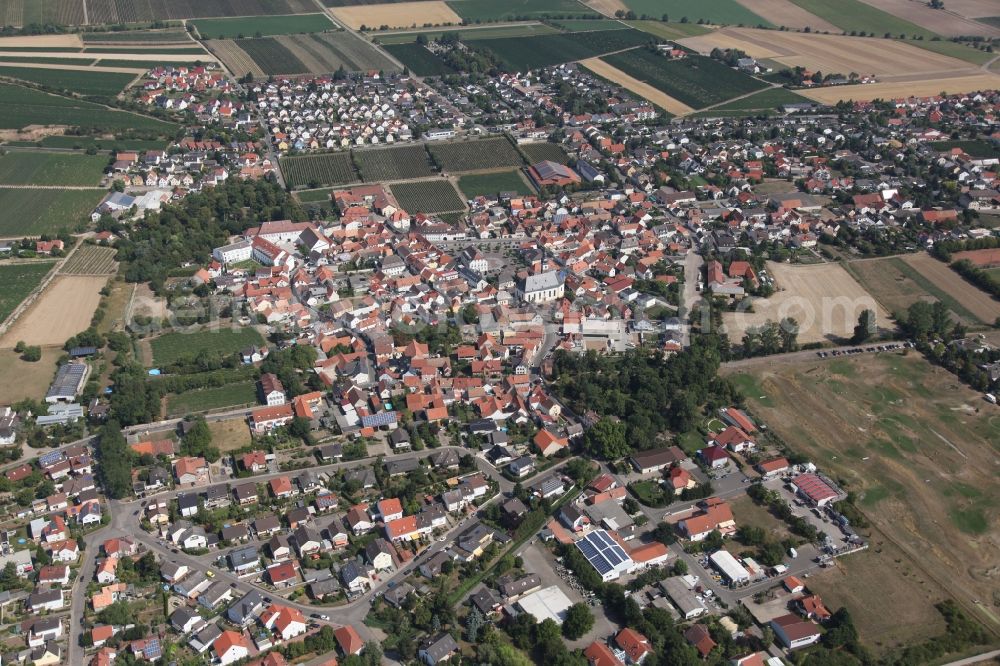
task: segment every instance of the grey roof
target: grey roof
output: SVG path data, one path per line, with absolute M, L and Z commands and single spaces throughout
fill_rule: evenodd
M 531 292 L 555 289 L 559 287 L 563 281 L 560 273 L 553 271 L 546 271 L 548 272 L 530 275 L 525 278 L 523 288 L 523 292 Z
M 263 604 L 263 598 L 259 591 L 253 590 L 240 599 L 229 608 L 226 615 L 228 619 L 237 624 L 243 624 L 251 618 L 256 616 L 262 608 Z
M 234 568 L 251 564 L 259 563 L 259 554 L 256 546 L 249 545 L 244 547 L 233 549 L 229 554 L 229 559 Z
M 87 372 L 88 368 L 85 364 L 67 363 L 59 367 L 57 374 L 46 394 L 46 398 L 63 398 L 70 399 L 74 397 L 83 379 Z
M 426 655 L 426 660 L 432 663 L 437 663 L 446 659 L 454 652 L 460 649 L 458 645 L 449 633 L 445 632 L 432 639 L 428 639 L 420 650 Z
M 181 606 L 170 615 L 170 624 L 178 631 L 183 631 L 186 624 L 191 620 L 197 617 L 201 617 L 196 612 L 186 607 Z

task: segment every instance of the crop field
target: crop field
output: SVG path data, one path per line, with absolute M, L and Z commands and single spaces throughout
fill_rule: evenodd
M 0 237 L 37 236 L 46 233 L 52 233 L 64 230 L 72 231 L 80 222 L 89 221 L 89 215 L 101 200 L 106 192 L 98 189 L 78 190 L 0 188 L 0 210 L 4 211 L 0 219 Z
M 167 147 L 167 140 L 149 140 L 125 138 L 119 139 L 115 138 L 107 139 L 89 136 L 63 135 L 54 135 L 44 137 L 37 141 L 11 141 L 5 142 L 7 146 L 28 147 L 63 148 L 78 150 L 84 150 L 92 147 L 97 150 L 110 150 L 116 152 L 123 150 L 145 151 L 150 150 L 161 150 Z
M 518 145 L 520 149 L 528 158 L 529 162 L 534 163 L 541 161 L 547 160 L 559 163 L 564 165 L 568 163 L 568 155 L 559 144 L 548 142 L 533 142 Z
M 666 3 L 662 0 L 623 0 L 627 7 L 640 16 L 644 15 L 659 19 L 664 13 L 668 14 L 671 21 L 680 21 L 685 18 L 691 23 L 697 23 L 700 19 L 708 23 L 726 25 L 736 25 L 741 24 L 755 26 L 759 25 L 770 26 L 770 22 L 734 0 L 714 0 L 707 2 L 700 0 L 670 0 Z
M 450 181 L 443 179 L 435 180 L 401 183 L 390 186 L 392 193 L 402 208 L 411 214 L 418 213 L 439 213 L 465 210 L 465 202 Z
M 624 22 L 629 26 L 665 40 L 675 40 L 687 37 L 702 35 L 711 32 L 711 28 L 695 23 L 666 23 L 656 20 L 635 20 Z
M 73 253 L 59 268 L 59 273 L 65 275 L 107 275 L 112 274 L 118 269 L 115 259 L 117 251 L 113 248 L 87 244 L 81 244 Z
M 492 0 L 449 0 L 448 5 L 464 19 L 470 22 L 484 21 L 535 20 L 545 18 L 565 19 L 571 17 L 598 16 L 595 12 L 575 0 L 507 0 L 503 3 Z
M 164 334 L 151 340 L 151 346 L 154 365 L 165 366 L 184 358 L 192 358 L 203 352 L 227 354 L 234 353 L 247 346 L 263 344 L 263 339 L 256 329 L 248 327 L 241 328 L 221 328 L 217 330 L 204 330 L 188 333 L 176 331 Z
M 68 57 L 64 58 L 39 56 L 16 56 L 0 55 L 0 61 L 10 64 L 52 64 L 75 65 L 93 65 L 95 61 L 94 58 L 88 58 Z
M 724 115 L 751 115 L 776 111 L 781 105 L 810 102 L 811 101 L 785 88 L 769 88 L 743 98 L 723 103 L 697 115 L 713 116 L 713 114 Z
M 769 320 L 777 322 L 786 317 L 793 317 L 799 324 L 798 343 L 838 341 L 850 337 L 861 313 L 867 308 L 875 312 L 877 325 L 881 328 L 890 327 L 888 313 L 839 264 L 822 264 L 799 266 L 769 262 L 766 269 L 775 279 L 776 291 L 769 299 L 753 298 L 753 312 L 740 312 L 724 313 L 723 320 L 731 340 L 739 344 L 746 329 L 763 325 Z
M 900 18 L 915 24 L 931 32 L 949 37 L 958 36 L 1000 37 L 1000 29 L 960 15 L 949 3 L 947 11 L 935 10 L 927 4 L 910 0 L 862 0 L 867 4 Z
M 937 53 L 959 59 L 975 65 L 984 65 L 995 57 L 997 54 L 984 51 L 965 45 L 965 44 L 942 40 L 936 41 L 921 40 L 910 42 L 914 46 Z
M 87 328 L 100 301 L 100 291 L 108 281 L 108 276 L 56 276 L 11 327 L 0 342 L 0 347 L 13 346 L 19 339 L 37 345 L 61 345 L 69 338 L 81 332 Z
M 250 381 L 190 391 L 181 394 L 170 394 L 167 398 L 167 415 L 179 417 L 188 414 L 244 405 L 252 405 L 257 403 L 257 394 L 255 384 Z
M 8 25 L 23 26 L 34 23 L 41 24 L 48 23 L 66 25 L 78 25 L 84 22 L 83 0 L 0 0 L 0 23 Z
M 354 151 L 353 156 L 355 162 L 360 170 L 363 180 L 370 182 L 389 181 L 411 179 L 434 176 L 435 172 L 423 145 L 408 145 L 389 148 L 370 149 Z
M 601 31 L 598 39 L 593 34 L 580 32 L 533 37 L 479 40 L 475 43 L 476 47 L 486 48 L 494 53 L 504 68 L 510 71 L 523 71 L 585 59 L 646 44 L 649 40 L 648 35 L 640 31 L 631 29 Z
M 995 507 L 1000 498 L 994 472 L 996 455 L 1000 452 L 1000 413 L 944 369 L 933 366 L 917 354 L 882 353 L 828 361 L 814 360 L 769 366 L 757 372 L 733 375 L 745 389 L 750 411 L 789 444 L 790 448 L 818 465 L 860 497 L 859 505 L 873 527 L 869 552 L 843 557 L 844 577 L 834 572 L 820 573 L 817 593 L 848 603 L 864 642 L 880 652 L 913 639 L 941 633 L 941 620 L 930 604 L 952 594 L 968 613 L 995 626 L 996 616 L 972 603 L 973 599 L 992 599 L 1000 590 L 1000 582 L 994 574 L 996 563 L 994 544 L 999 530 Z M 861 581 L 847 581 L 856 569 Z
M 280 163 L 281 170 L 288 184 L 292 187 L 327 185 L 340 185 L 356 182 L 359 178 L 354 169 L 350 154 L 346 152 L 338 152 L 286 157 L 281 158 Z
M 334 17 L 347 26 L 356 30 L 364 26 L 381 29 L 418 27 L 426 24 L 437 25 L 458 24 L 462 22 L 462 17 L 455 13 L 449 5 L 440 0 L 418 0 L 419 1 L 385 3 L 381 4 L 366 4 L 355 6 L 339 6 L 330 10 Z
M 240 48 L 235 40 L 210 40 L 205 42 L 206 47 L 231 71 L 240 76 L 251 73 L 256 77 L 265 77 L 263 70 L 244 50 Z
M 513 192 L 524 195 L 534 194 L 532 189 L 517 170 L 485 174 L 466 175 L 459 178 L 458 187 L 468 200 L 481 195 L 494 196 L 501 192 Z
M 742 5 L 776 26 L 783 26 L 787 28 L 798 30 L 804 30 L 808 28 L 811 32 L 827 32 L 840 33 L 840 28 L 806 11 L 789 0 L 736 0 Z
M 149 117 L 111 109 L 81 100 L 63 97 L 12 84 L 0 84 L 0 129 L 20 129 L 29 125 L 57 125 L 76 126 L 108 130 L 137 129 L 162 129 L 166 133 L 173 133 L 177 126 Z
M 452 69 L 440 57 L 421 45 L 412 43 L 389 44 L 382 47 L 418 76 L 441 76 L 453 73 Z
M 88 95 L 112 97 L 119 93 L 136 78 L 136 74 L 79 70 L 70 71 L 58 69 L 0 66 L 0 77 L 19 79 L 62 91 L 67 91 L 86 96 Z
M 16 185 L 87 186 L 96 186 L 100 180 L 108 161 L 107 156 L 100 155 L 63 154 L 19 151 L 0 155 L 0 184 Z
M 616 30 L 622 29 L 623 25 L 619 20 L 603 19 L 572 19 L 553 21 L 554 25 L 566 31 L 573 32 Z
M 803 91 L 803 95 L 818 102 L 831 105 L 845 100 L 864 101 L 879 99 L 885 100 L 913 96 L 929 96 L 941 94 L 953 94 L 985 90 L 994 90 L 1000 88 L 1000 75 L 991 73 L 980 73 L 968 75 L 937 78 L 927 77 L 916 80 L 857 85 L 826 87 Z
M 348 71 L 361 71 L 376 70 L 397 71 L 398 66 L 375 48 L 372 44 L 347 31 L 341 31 L 314 34 L 286 35 L 275 38 L 278 42 L 303 63 L 309 72 L 318 74 L 334 72 L 342 67 Z
M 853 31 L 872 33 L 879 37 L 889 32 L 894 37 L 904 34 L 908 37 L 921 36 L 925 39 L 933 39 L 935 33 L 907 20 L 892 15 L 859 0 L 837 0 L 836 4 L 825 0 L 790 0 L 806 11 L 848 32 Z
M 679 60 L 668 60 L 663 56 L 645 49 L 635 49 L 627 52 L 613 54 L 602 58 L 604 62 L 628 75 L 661 91 L 684 104 L 694 108 L 709 106 L 766 87 L 765 83 L 732 69 L 717 61 L 701 56 L 692 56 Z
M 475 41 L 481 39 L 534 36 L 559 33 L 558 30 L 544 23 L 520 23 L 511 25 L 489 26 L 473 26 L 444 29 L 429 29 L 377 32 L 370 35 L 383 45 L 413 43 L 421 33 L 429 40 L 436 40 L 447 32 L 453 32 L 459 34 L 463 42 Z
M 690 106 L 668 95 L 655 87 L 632 76 L 619 69 L 612 66 L 600 58 L 592 58 L 580 62 L 580 64 L 597 76 L 613 83 L 650 102 L 667 113 L 677 116 L 691 113 L 694 109 Z
M 310 72 L 305 64 L 288 49 L 275 38 L 261 38 L 238 40 L 234 43 L 248 55 L 264 74 L 270 75 L 281 74 L 302 74 Z
M 501 137 L 449 143 L 432 143 L 427 145 L 429 151 L 442 172 L 460 172 L 522 166 L 523 161 L 520 155 L 508 139 Z
M 297 15 L 208 19 L 199 19 L 191 22 L 197 29 L 202 38 L 216 38 L 221 39 L 292 34 L 325 31 L 337 27 L 323 14 L 299 14 Z
M 107 0 L 101 0 L 98 17 L 109 23 L 129 23 L 159 20 L 172 20 L 215 17 L 228 17 L 296 14 L 316 12 L 316 6 L 308 0 L 116 0 L 112 3 Z M 91 4 L 95 0 L 88 0 L 88 10 Z
M 144 43 L 125 46 L 91 46 L 83 48 L 83 53 L 90 54 L 131 54 L 129 55 L 152 53 L 159 55 L 205 55 L 205 49 L 199 45 L 189 46 L 164 46 Z
M 929 282 L 933 289 L 943 292 L 942 302 L 950 306 L 950 301 L 957 302 L 958 306 L 965 309 L 985 324 L 992 324 L 1000 315 L 1000 303 L 988 294 L 966 281 L 946 264 L 925 253 L 904 255 L 901 260 L 918 273 L 920 277 Z
M 0 291 L 0 322 L 4 322 L 23 300 L 37 287 L 48 272 L 52 269 L 54 262 L 50 261 L 41 261 L 28 263 L 10 264 L 0 264 L 0 280 L 4 285 L 4 289 Z
M 82 38 L 83 42 L 87 44 L 116 43 L 144 43 L 148 44 L 165 43 L 191 43 L 192 39 L 185 30 L 167 29 L 165 30 L 152 30 L 109 32 L 99 32 L 83 33 Z M 87 0 L 88 14 L 93 17 L 94 7 L 103 4 L 114 4 L 116 0 Z M 116 23 L 119 21 L 104 21 L 104 22 Z

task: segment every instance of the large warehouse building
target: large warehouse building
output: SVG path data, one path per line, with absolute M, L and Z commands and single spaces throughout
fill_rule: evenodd
M 737 561 L 735 557 L 725 550 L 718 550 L 710 556 L 710 560 L 713 565 L 721 574 L 728 584 L 735 586 L 748 584 L 750 581 L 750 573 Z
M 601 576 L 604 582 L 615 580 L 621 575 L 633 571 L 636 567 L 635 563 L 622 547 L 604 529 L 592 530 L 575 544 Z

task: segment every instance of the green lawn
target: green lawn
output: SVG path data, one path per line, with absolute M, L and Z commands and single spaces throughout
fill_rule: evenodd
M 480 195 L 495 195 L 500 192 L 510 191 L 525 195 L 533 193 L 531 189 L 517 171 L 508 171 L 498 173 L 462 176 L 458 181 L 459 188 L 467 198 L 473 198 Z
M 625 21 L 630 26 L 666 40 L 673 40 L 706 34 L 712 31 L 711 28 L 695 23 L 667 23 L 656 20 L 634 20 L 636 21 Z
M 0 184 L 15 185 L 87 186 L 96 187 L 100 182 L 104 169 L 108 164 L 108 155 L 69 154 L 17 151 L 0 156 Z
M 628 488 L 640 503 L 652 507 L 661 507 L 667 504 L 668 497 L 660 484 L 653 480 L 644 480 L 629 484 Z
M 5 286 L 0 291 L 0 321 L 4 321 L 28 295 L 34 289 L 38 286 L 43 278 L 53 266 L 54 262 L 49 261 L 18 264 L 0 264 L 0 282 Z M 7 379 L 14 380 L 13 376 Z
M 249 381 L 237 384 L 232 384 L 186 392 L 181 394 L 170 394 L 167 399 L 167 411 L 169 416 L 181 416 L 185 414 L 250 404 L 255 404 L 257 400 L 256 385 Z
M 18 85 L 0 84 L 0 129 L 20 129 L 28 125 L 66 125 L 102 131 L 116 132 L 128 129 L 151 129 L 173 137 L 177 129 L 176 125 L 146 116 L 128 112 L 109 109 L 101 105 L 81 100 L 48 93 Z
M 122 91 L 137 76 L 126 73 L 78 70 L 70 71 L 50 69 L 0 66 L 0 76 L 31 82 L 60 91 L 67 91 L 87 96 L 113 97 Z
M 256 329 L 245 327 L 241 328 L 224 328 L 217 330 L 204 330 L 191 333 L 173 332 L 162 335 L 150 341 L 154 364 L 161 367 L 169 365 L 181 359 L 194 357 L 203 352 L 222 354 L 236 353 L 243 348 L 254 344 L 259 345 L 263 343 L 263 339 Z
M 244 17 L 236 18 L 201 19 L 190 21 L 197 29 L 203 39 L 232 39 L 259 36 L 265 36 L 320 32 L 337 28 L 324 14 L 302 14 L 297 15 Z
M 957 58 L 971 63 L 977 65 L 982 65 L 989 61 L 997 55 L 996 53 L 990 53 L 965 45 L 965 44 L 942 40 L 925 40 L 909 41 L 912 45 L 944 55 Z
M 65 230 L 72 231 L 80 224 L 89 221 L 89 215 L 106 194 L 101 190 L 48 190 L 0 188 L 0 211 L 4 211 L 0 218 L 0 237 L 22 236 L 29 235 L 33 236 Z
M 907 37 L 923 36 L 926 41 L 938 35 L 922 27 L 878 9 L 859 0 L 791 0 L 794 4 L 840 28 L 846 32 L 854 31 L 874 34 L 879 37 L 889 32 L 894 38 L 904 33 Z
M 720 105 L 694 115 L 703 117 L 726 116 L 753 115 L 775 111 L 784 104 L 809 102 L 811 101 L 785 88 L 770 88 L 744 98 L 724 103 Z
M 734 0 L 713 0 L 709 2 L 702 0 L 624 0 L 624 4 L 641 18 L 643 16 L 654 19 L 661 19 L 665 13 L 671 21 L 696 23 L 700 20 L 713 24 L 736 25 L 741 24 L 752 27 L 760 26 L 771 27 L 772 24 Z

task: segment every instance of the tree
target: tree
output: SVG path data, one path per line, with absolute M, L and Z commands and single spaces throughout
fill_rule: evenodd
M 112 420 L 105 424 L 98 433 L 97 457 L 99 462 L 98 469 L 98 476 L 108 496 L 114 499 L 120 499 L 130 494 L 131 486 L 132 450 L 128 447 L 120 426 L 116 421 Z
M 723 538 L 721 534 L 718 530 L 712 530 L 706 537 L 703 542 L 703 550 L 707 552 L 721 549 L 723 545 Z
M 480 631 L 484 623 L 483 616 L 476 606 L 472 608 L 466 618 L 465 628 L 466 630 L 466 640 L 471 643 L 477 643 Z
M 591 630 L 594 624 L 594 617 L 587 605 L 579 602 L 572 605 L 567 611 L 562 627 L 562 633 L 568 639 L 575 640 L 581 637 Z
M 41 350 L 40 346 L 27 346 L 22 355 L 22 360 L 29 362 L 36 362 L 41 360 Z
M 194 419 L 192 426 L 184 437 L 181 446 L 181 451 L 184 455 L 204 457 L 207 462 L 216 462 L 220 456 L 219 450 L 212 445 L 212 434 L 204 417 L 200 416 Z
M 853 336 L 851 340 L 852 344 L 860 344 L 872 338 L 876 331 L 876 320 L 874 311 L 870 309 L 866 309 L 859 315 L 858 323 L 854 328 Z
M 584 447 L 591 456 L 609 460 L 614 460 L 625 457 L 631 453 L 631 448 L 628 444 L 626 437 L 626 426 L 621 420 L 603 417 L 585 434 Z

